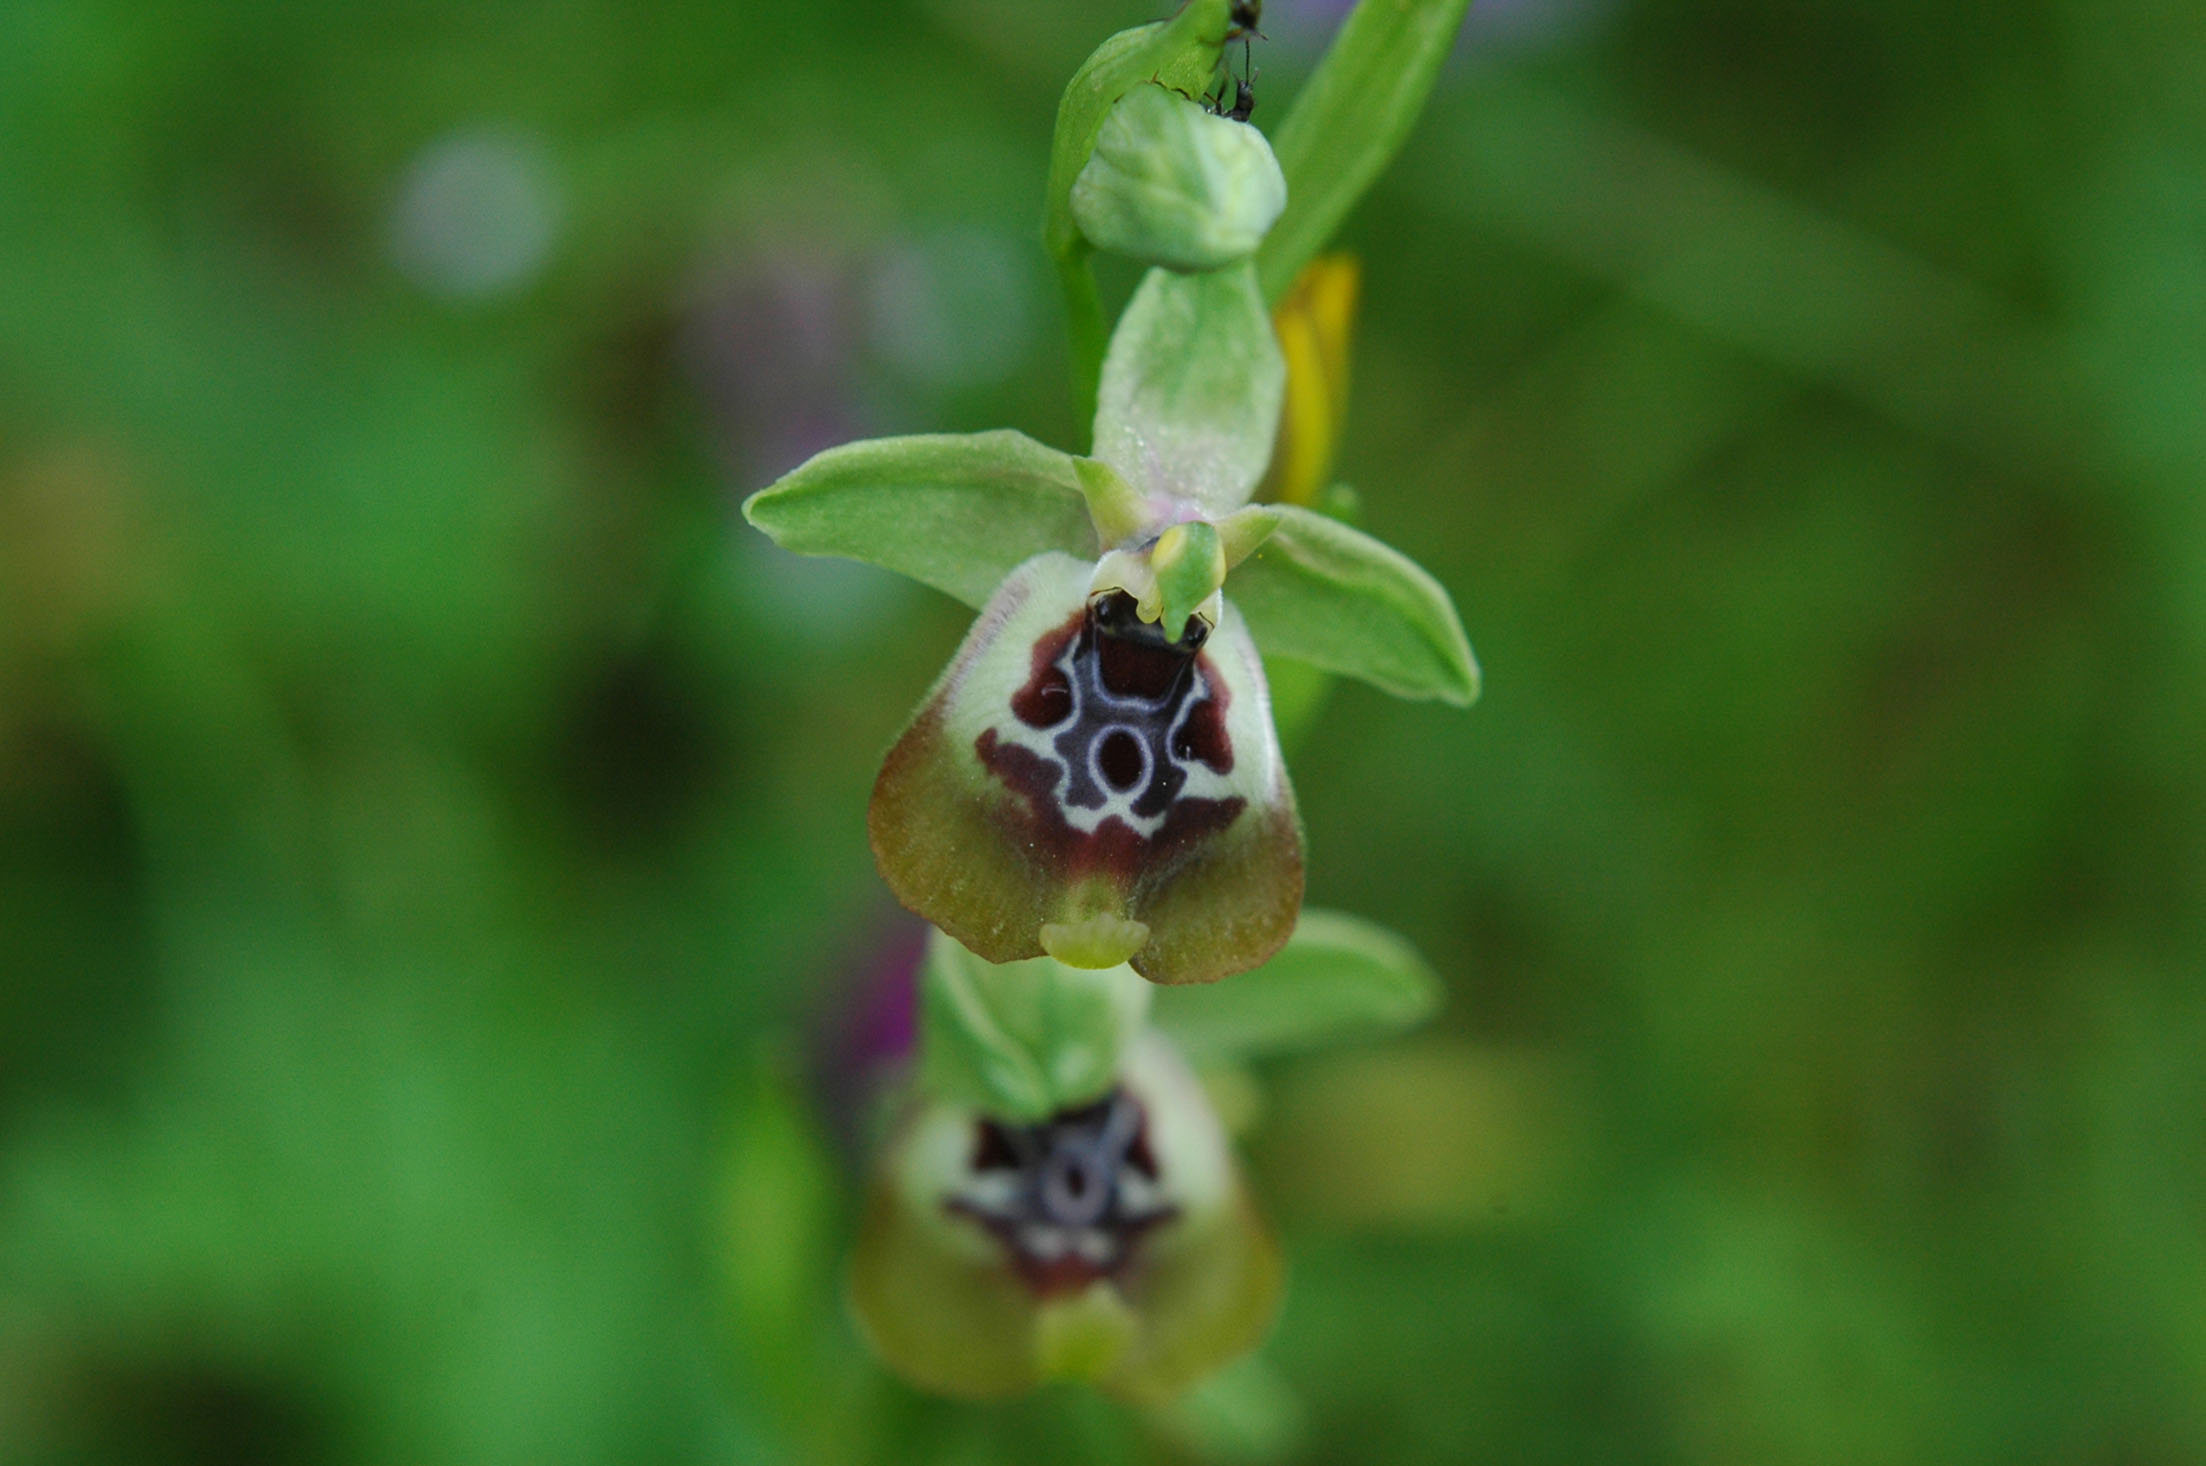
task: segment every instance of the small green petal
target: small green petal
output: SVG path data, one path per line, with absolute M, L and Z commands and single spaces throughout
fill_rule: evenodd
M 1090 517 L 1100 544 L 1106 549 L 1122 546 L 1151 532 L 1155 512 L 1150 503 L 1109 465 L 1093 458 L 1074 459 L 1076 482 L 1087 501 Z
M 1218 521 L 1216 525 L 1226 566 L 1229 571 L 1253 554 L 1273 532 L 1279 523 L 1279 516 L 1270 505 L 1250 504 Z
M 1248 560 L 1233 571 L 1228 587 L 1266 651 L 1303 661 L 1329 672 L 1357 677 L 1395 695 L 1469 705 L 1479 693 L 1479 671 L 1448 592 L 1427 572 L 1391 547 L 1332 518 L 1290 505 L 1269 506 L 1277 527 Z

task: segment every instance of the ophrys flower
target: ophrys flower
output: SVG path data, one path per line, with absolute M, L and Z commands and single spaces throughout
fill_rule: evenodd
M 1263 962 L 1291 932 L 1303 885 L 1299 829 L 1270 714 L 1258 646 L 1403 694 L 1468 702 L 1477 671 L 1447 594 L 1409 560 L 1348 526 L 1297 506 L 1248 504 L 1276 435 L 1285 368 L 1249 265 L 1200 274 L 1151 270 L 1124 314 L 1106 358 L 1091 459 L 1057 452 L 1013 432 L 877 440 L 826 451 L 745 504 L 749 519 L 791 550 L 852 556 L 907 573 L 982 607 L 981 618 L 885 763 L 869 816 L 877 863 L 901 901 L 992 962 L 1051 955 L 1078 967 L 1129 963 L 1148 979 L 1169 983 L 1212 981 Z

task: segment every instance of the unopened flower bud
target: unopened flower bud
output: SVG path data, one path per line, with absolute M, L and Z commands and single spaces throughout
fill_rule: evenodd
M 1127 93 L 1104 120 L 1092 154 L 1071 188 L 1072 212 L 1079 229 L 1096 246 L 1146 263 L 1186 272 L 1214 270 L 1251 255 L 1286 205 L 1285 178 L 1264 135 L 1251 125 L 1209 112 L 1200 104 L 1163 87 L 1147 83 Z

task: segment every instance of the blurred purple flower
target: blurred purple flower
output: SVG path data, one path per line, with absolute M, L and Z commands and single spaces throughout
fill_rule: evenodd
M 868 1113 L 881 1092 L 902 1073 L 916 1047 L 918 972 L 927 946 L 927 926 L 899 910 L 883 921 L 868 924 L 863 942 L 846 954 L 836 980 L 823 984 L 823 999 L 812 1021 L 809 1048 L 822 1114 L 830 1132 L 854 1158 L 862 1148 Z
M 828 248 L 802 252 L 791 247 L 768 256 L 732 261 L 705 274 L 684 323 L 681 349 L 719 430 L 731 477 L 740 484 L 770 481 L 820 450 L 867 432 L 856 389 L 856 351 L 859 316 L 858 271 Z

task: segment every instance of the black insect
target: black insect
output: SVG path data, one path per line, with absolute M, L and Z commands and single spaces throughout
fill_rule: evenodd
M 1238 40 L 1243 45 L 1243 63 L 1240 77 L 1234 79 L 1221 55 L 1221 72 L 1214 91 L 1203 98 L 1204 104 L 1213 113 L 1240 122 L 1248 122 L 1255 105 L 1254 82 L 1257 73 L 1252 63 L 1252 40 L 1265 39 L 1258 28 L 1261 11 L 1261 0 L 1232 0 L 1228 13 L 1229 26 L 1220 49 Z M 1232 83 L 1232 101 L 1226 100 L 1228 81 Z

